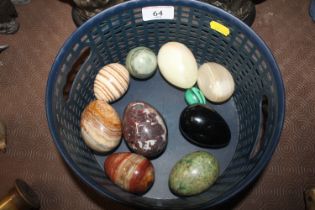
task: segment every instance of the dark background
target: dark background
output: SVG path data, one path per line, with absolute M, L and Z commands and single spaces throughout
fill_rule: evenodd
M 131 209 L 106 199 L 101 199 L 75 178 L 61 158 L 52 140 L 47 125 L 44 106 L 44 100 L 47 77 L 55 56 L 65 40 L 75 29 L 71 16 L 71 6 L 63 1 L 55 0 L 33 0 L 30 4 L 16 7 L 19 14 L 18 21 L 21 25 L 20 29 L 15 35 L 0 35 L 0 44 L 9 44 L 10 48 L 0 54 L 0 119 L 6 123 L 8 128 L 8 148 L 6 153 L 0 153 L 0 197 L 4 195 L 13 185 L 15 178 L 21 178 L 28 182 L 40 196 L 43 210 L 82 209 L 96 210 L 101 209 Z M 256 6 L 257 16 L 252 28 L 264 39 L 273 53 L 281 70 L 286 90 L 286 118 L 279 145 L 268 166 L 256 183 L 250 186 L 248 190 L 239 196 L 231 203 L 222 209 L 250 209 L 261 210 L 280 209 L 293 210 L 304 209 L 303 192 L 305 188 L 315 186 L 315 98 L 315 24 L 308 15 L 309 0 L 268 0 Z

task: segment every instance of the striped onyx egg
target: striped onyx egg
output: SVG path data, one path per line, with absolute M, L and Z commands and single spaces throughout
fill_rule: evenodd
M 108 156 L 104 163 L 104 169 L 111 181 L 121 188 L 129 192 L 133 193 L 142 194 L 146 192 L 150 188 L 154 181 L 154 168 L 152 164 L 149 160 L 142 156 L 134 153 L 128 152 L 121 152 L 119 153 L 114 153 Z
M 118 146 L 121 140 L 122 132 L 121 121 L 118 114 L 113 107 L 106 102 L 101 100 L 94 100 L 87 105 L 81 115 L 80 125 L 81 129 L 81 134 L 83 139 L 87 146 L 95 151 L 100 152 L 108 152 L 112 150 Z
M 94 83 L 94 94 L 97 99 L 103 100 L 107 102 L 112 102 L 118 99 L 123 95 L 124 95 L 128 88 L 129 84 L 129 73 L 127 69 L 122 65 L 118 63 L 113 63 L 105 66 L 100 70 L 96 76 Z

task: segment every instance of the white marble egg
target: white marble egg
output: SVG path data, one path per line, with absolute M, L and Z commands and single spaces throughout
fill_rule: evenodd
M 106 101 L 107 102 L 112 102 L 118 99 L 125 94 L 129 86 L 129 78 L 130 78 L 128 70 L 122 65 L 118 63 L 113 63 L 105 66 L 99 71 L 95 79 L 94 84 L 94 94 L 97 99 Z
M 212 62 L 208 62 L 200 66 L 199 70 L 198 71 L 198 78 L 197 83 L 200 89 L 203 93 L 207 99 L 213 102 L 220 103 L 225 101 L 229 99 L 232 95 L 235 89 L 235 83 L 233 77 L 229 71 L 223 66 L 217 63 Z
M 173 85 L 183 89 L 187 89 L 192 87 L 196 83 L 197 79 L 198 72 L 198 68 L 196 60 L 193 54 L 188 47 L 181 43 L 177 42 L 168 42 L 161 47 L 158 53 L 158 65 L 161 73 L 166 80 Z

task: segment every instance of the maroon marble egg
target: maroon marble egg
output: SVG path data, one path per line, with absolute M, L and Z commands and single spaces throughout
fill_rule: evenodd
M 140 194 L 145 193 L 150 188 L 154 181 L 154 168 L 152 164 L 149 160 L 142 156 L 134 153 L 128 152 L 122 152 L 120 153 L 114 153 L 108 156 L 104 163 L 104 169 L 106 173 L 113 183 L 114 182 L 117 186 L 129 192 Z
M 166 125 L 162 117 L 157 110 L 150 105 L 144 102 L 130 102 L 124 111 L 123 122 L 123 136 L 130 149 L 134 152 L 142 155 L 148 158 L 153 158 L 158 156 L 165 150 L 167 143 L 167 130 Z

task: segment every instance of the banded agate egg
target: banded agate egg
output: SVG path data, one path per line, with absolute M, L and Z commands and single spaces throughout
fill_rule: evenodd
M 113 63 L 105 66 L 100 70 L 96 76 L 94 83 L 94 94 L 97 99 L 103 100 L 107 102 L 112 102 L 117 100 L 124 95 L 127 90 L 129 86 L 129 73 L 127 69 L 122 65 L 118 63 Z
M 119 144 L 121 140 L 122 132 L 121 121 L 118 114 L 114 108 L 110 105 L 104 101 L 100 100 L 94 100 L 87 105 L 81 115 L 81 119 L 80 124 L 82 137 L 87 146 L 95 151 L 100 152 L 108 152 L 114 149 Z
M 142 194 L 146 192 L 150 188 L 154 181 L 154 168 L 152 164 L 149 160 L 142 156 L 134 153 L 126 152 L 119 153 L 114 153 L 108 156 L 104 163 L 104 168 L 106 173 L 112 182 L 121 188 L 129 192 L 133 193 Z

